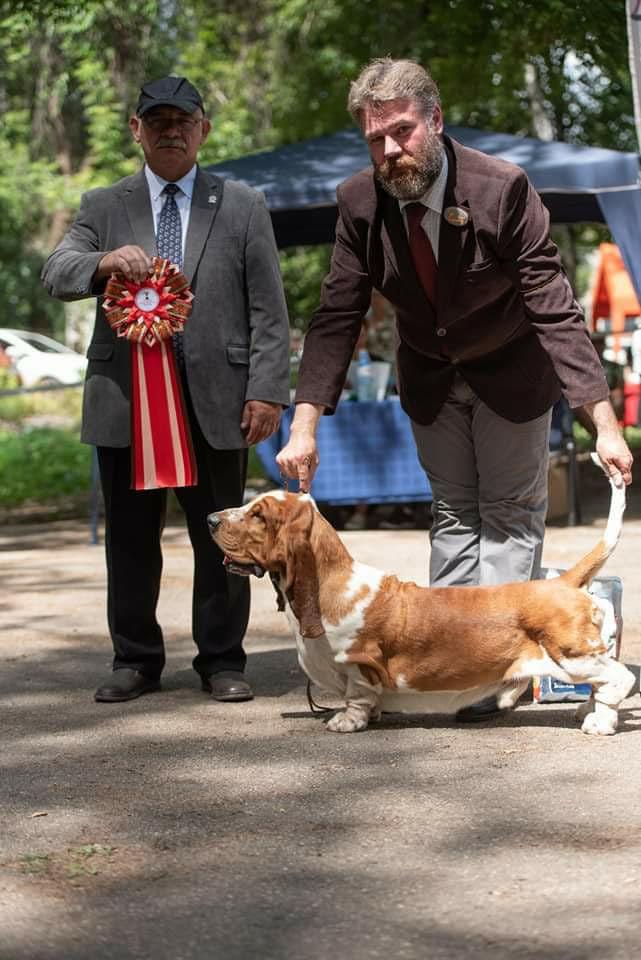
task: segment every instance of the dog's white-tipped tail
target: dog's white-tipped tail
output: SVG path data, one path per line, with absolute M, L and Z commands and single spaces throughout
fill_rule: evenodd
M 626 486 L 621 478 L 620 485 L 616 485 L 613 479 L 596 453 L 592 453 L 591 457 L 593 461 L 606 475 L 611 488 L 611 500 L 608 518 L 603 538 L 609 549 L 608 555 L 613 551 L 619 539 L 622 527 L 623 516 L 626 505 Z
M 564 580 L 574 586 L 581 587 L 590 582 L 614 550 L 618 542 L 622 528 L 623 516 L 626 504 L 626 487 L 622 480 L 619 487 L 608 473 L 602 462 L 596 453 L 591 453 L 592 461 L 607 475 L 611 490 L 610 508 L 605 530 L 602 537 L 593 549 L 572 568 L 561 576 Z

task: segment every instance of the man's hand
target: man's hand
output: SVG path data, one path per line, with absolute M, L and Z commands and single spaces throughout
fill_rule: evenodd
M 580 410 L 585 412 L 591 420 L 596 430 L 596 450 L 608 474 L 618 486 L 631 483 L 633 456 L 621 433 L 615 413 L 609 400 L 603 400 L 591 404 L 587 404 Z
M 276 431 L 279 425 L 282 408 L 280 404 L 254 400 L 245 402 L 240 426 L 241 430 L 245 435 L 246 440 L 249 445 L 254 445 L 266 439 Z
M 141 247 L 134 245 L 125 245 L 105 255 L 100 261 L 95 275 L 96 279 L 102 279 L 109 276 L 113 273 L 122 273 L 126 279 L 136 283 L 140 283 L 149 277 L 152 266 L 152 260 Z
M 317 423 L 322 413 L 323 407 L 306 403 L 301 403 L 296 405 L 296 411 L 291 428 L 289 441 L 276 457 L 281 473 L 286 477 L 298 480 L 300 491 L 306 493 L 310 491 L 312 480 L 319 463 L 319 458 L 315 438 Z
M 621 486 L 622 482 L 628 486 L 632 480 L 632 469 L 633 457 L 622 435 L 600 434 L 597 437 L 596 450 L 608 474 L 614 481 L 617 486 Z

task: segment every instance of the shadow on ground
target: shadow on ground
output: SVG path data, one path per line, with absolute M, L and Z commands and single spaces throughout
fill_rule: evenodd
M 5 932 L 3 960 L 117 958 L 284 957 L 416 957 L 616 957 L 613 946 L 632 944 L 638 926 L 641 826 L 638 814 L 638 771 L 629 779 L 623 776 L 624 759 L 638 755 L 640 708 L 625 710 L 625 736 L 595 742 L 577 732 L 570 707 L 525 708 L 496 723 L 462 730 L 449 719 L 388 716 L 365 735 L 335 736 L 305 710 L 304 688 L 290 648 L 253 653 L 248 666 L 259 696 L 249 705 L 218 705 L 199 692 L 195 676 L 181 665 L 190 646 L 185 637 L 174 642 L 164 691 L 127 704 L 94 704 L 90 688 L 101 658 L 88 637 L 77 637 L 26 670 L 16 661 L 4 665 L 0 686 L 3 715 L 2 797 L 6 832 L 0 872 L 0 914 Z M 607 937 L 594 926 L 594 889 L 598 879 L 600 912 L 616 926 Z
M 167 530 L 169 595 L 163 612 L 182 626 L 167 629 L 168 661 L 161 692 L 126 704 L 95 704 L 92 690 L 111 666 L 104 624 L 103 550 L 75 549 L 87 543 L 85 527 L 59 525 L 2 532 L 5 558 L 1 604 L 0 710 L 2 715 L 0 881 L 0 960 L 199 960 L 206 958 L 283 960 L 298 955 L 314 960 L 473 960 L 548 960 L 627 960 L 638 951 L 638 918 L 641 907 L 641 750 L 641 705 L 637 697 L 626 702 L 620 735 L 599 740 L 579 733 L 571 705 L 524 706 L 495 722 L 462 727 L 445 717 L 387 715 L 363 735 L 332 735 L 308 709 L 304 683 L 284 624 L 265 600 L 250 630 L 248 674 L 258 696 L 248 704 L 218 704 L 201 692 L 190 663 L 195 649 L 184 628 L 190 588 L 183 531 Z M 608 508 L 607 488 L 596 469 L 582 470 L 584 527 L 566 532 L 556 526 L 549 539 L 560 561 L 590 547 Z M 365 534 L 353 544 L 401 565 L 404 551 L 423 548 L 422 532 L 401 535 Z M 626 564 L 628 595 L 637 593 L 639 524 L 633 524 L 616 560 Z M 632 487 L 627 518 L 641 518 L 640 490 Z

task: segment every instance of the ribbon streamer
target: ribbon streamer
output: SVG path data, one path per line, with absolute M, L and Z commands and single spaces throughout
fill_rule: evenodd
M 118 337 L 128 339 L 131 344 L 132 426 L 132 488 L 138 490 L 191 486 L 197 484 L 197 470 L 185 404 L 171 341 L 172 334 L 181 332 L 190 313 L 193 298 L 187 279 L 178 266 L 163 258 L 155 257 L 152 261 L 152 275 L 141 283 L 132 283 L 119 274 L 114 274 L 107 283 L 103 305 L 108 322 Z

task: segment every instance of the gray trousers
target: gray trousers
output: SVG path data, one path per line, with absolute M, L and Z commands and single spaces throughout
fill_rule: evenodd
M 447 400 L 435 421 L 427 426 L 412 423 L 419 459 L 429 479 L 433 491 L 430 569 L 431 586 L 491 584 L 528 580 L 539 576 L 547 506 L 549 443 L 551 411 L 533 420 L 522 423 L 513 423 L 492 412 L 474 393 L 458 375 Z

